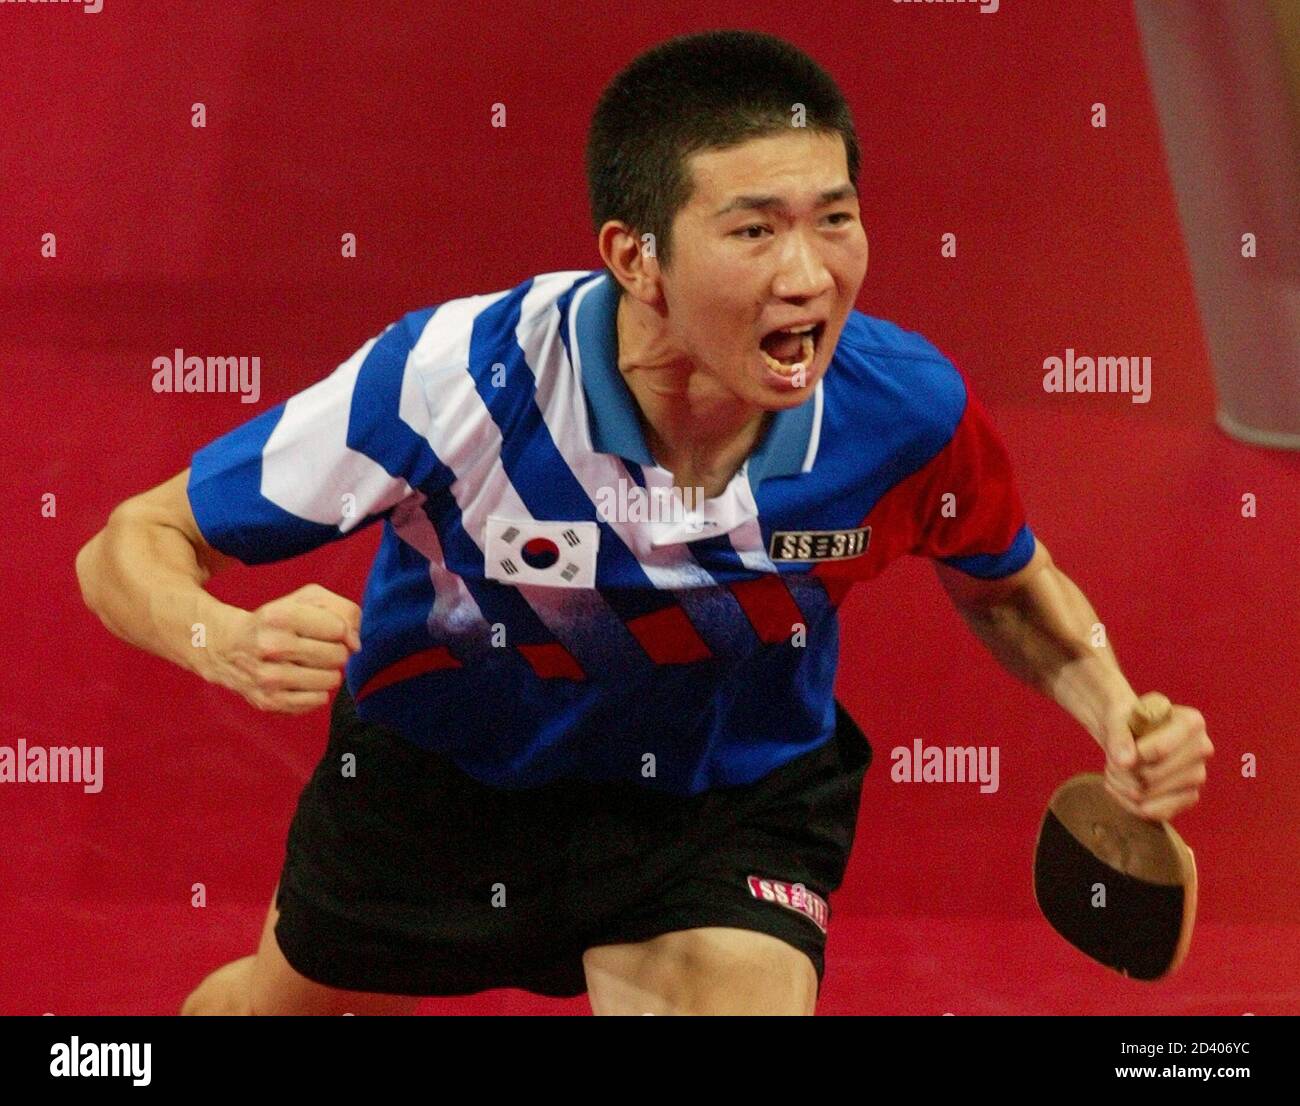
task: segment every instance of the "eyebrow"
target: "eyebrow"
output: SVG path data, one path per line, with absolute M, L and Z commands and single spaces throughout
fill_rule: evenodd
M 772 195 L 738 195 L 713 214 L 715 218 L 736 210 L 756 210 L 783 209 L 787 206 L 782 198 Z M 817 206 L 822 206 L 852 197 L 858 197 L 857 189 L 851 184 L 847 184 L 819 193 Z

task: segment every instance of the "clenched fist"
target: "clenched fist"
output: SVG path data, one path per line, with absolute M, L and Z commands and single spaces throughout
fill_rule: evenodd
M 1127 706 L 1115 710 L 1107 720 L 1100 742 L 1106 753 L 1106 789 L 1130 812 L 1151 821 L 1168 820 L 1196 803 L 1207 777 L 1206 762 L 1215 752 L 1207 733 L 1205 721 L 1199 711 L 1187 706 L 1174 705 L 1164 721 L 1140 738 L 1135 738 L 1129 727 Z
M 257 709 L 293 714 L 304 713 L 326 704 L 343 679 L 342 670 L 351 654 L 360 648 L 360 606 L 316 584 L 310 584 L 250 612 L 232 608 L 234 613 L 210 643 L 211 680 L 238 693 Z

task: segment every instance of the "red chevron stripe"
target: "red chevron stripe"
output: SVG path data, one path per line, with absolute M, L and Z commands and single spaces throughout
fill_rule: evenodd
M 680 607 L 674 605 L 653 613 L 632 619 L 627 626 L 654 662 L 661 665 L 691 663 L 710 658 L 712 654 Z
M 461 667 L 461 663 L 443 646 L 437 646 L 411 655 L 379 671 L 367 681 L 354 697 L 357 702 L 369 695 L 393 684 L 431 671 Z
M 573 680 L 585 680 L 588 676 L 568 650 L 558 643 L 520 645 L 516 647 L 518 651 L 530 665 L 540 678 L 563 678 Z
M 775 573 L 754 579 L 735 583 L 729 586 L 761 641 L 769 645 L 790 640 L 796 625 L 807 625 L 804 615 L 792 597 L 784 581 Z

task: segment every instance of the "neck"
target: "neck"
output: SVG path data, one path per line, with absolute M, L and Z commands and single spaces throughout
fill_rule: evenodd
M 619 370 L 637 404 L 646 441 L 657 463 L 673 473 L 677 486 L 703 487 L 706 497 L 721 493 L 768 426 L 770 412 L 746 403 L 718 386 L 715 380 L 667 342 L 658 313 L 625 295 L 620 297 L 617 315 Z

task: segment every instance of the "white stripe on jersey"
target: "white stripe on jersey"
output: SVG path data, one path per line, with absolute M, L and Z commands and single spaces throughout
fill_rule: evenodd
M 743 566 L 752 571 L 774 573 L 778 571 L 763 544 L 761 529 L 758 519 L 750 519 L 730 533 L 731 542 Z
M 373 337 L 330 375 L 287 400 L 283 412 L 262 450 L 261 495 L 286 511 L 301 518 L 349 532 L 369 515 L 380 514 L 413 493 L 405 479 L 394 477 L 371 458 L 346 446 L 350 403 L 363 362 L 378 339 Z M 418 384 L 408 375 L 402 382 L 401 411 L 403 416 L 425 410 Z M 303 456 L 325 459 L 304 465 Z M 419 434 L 423 428 L 417 423 L 411 427 Z
M 812 471 L 818 451 L 824 407 L 823 380 L 819 380 L 815 389 L 813 421 L 809 438 L 808 448 L 800 471 L 806 473 Z
M 732 544 L 743 565 L 752 571 L 767 572 L 778 572 L 764 544 L 758 519 L 753 519 L 733 531 L 730 536 Z M 813 420 L 808 445 L 801 469 L 805 473 L 811 471 L 817 455 L 823 414 L 823 380 L 819 380 L 815 388 Z
M 428 437 L 434 453 L 455 476 L 449 488 L 460 509 L 463 531 L 486 553 L 485 531 L 489 513 L 526 521 L 534 518 L 513 486 L 501 460 L 502 440 L 500 430 L 477 390 L 468 364 L 474 319 L 509 291 L 448 301 L 428 320 L 407 361 L 426 379 L 433 416 Z M 632 657 L 642 649 L 599 591 L 523 585 L 514 588 L 544 624 L 590 674 L 608 669 L 611 649 L 623 649 Z M 578 270 L 568 276 L 570 283 L 583 274 Z M 528 296 L 520 308 L 527 315 Z
M 726 589 L 719 591 L 716 579 L 694 559 L 686 544 L 656 545 L 652 543 L 653 529 L 607 518 L 606 523 L 621 538 L 656 589 L 670 591 L 712 653 L 724 656 L 747 646 L 747 620 L 735 598 Z M 585 394 L 582 387 L 581 360 L 576 321 L 581 302 L 598 281 L 592 281 L 575 293 L 569 308 L 569 343 L 572 371 L 539 371 L 535 342 L 530 342 L 521 325 L 517 338 L 537 382 L 538 405 L 560 453 L 593 503 L 599 487 L 636 486 L 621 457 L 594 451 L 582 426 L 573 421 L 579 403 L 585 414 Z M 756 517 L 731 531 L 730 540 L 734 543 L 750 533 L 767 571 L 777 571 L 763 551 L 761 534 Z M 643 471 L 647 486 L 672 482 L 668 473 L 661 480 L 648 470 Z M 731 617 L 717 617 L 718 608 L 728 608 Z M 748 565 L 745 552 L 740 559 Z M 559 319 L 553 312 L 548 319 Z
M 627 488 L 637 486 L 620 457 L 590 450 L 574 414 L 585 401 L 581 381 L 581 361 L 576 322 L 579 305 L 597 281 L 590 282 L 578 291 L 570 303 L 568 333 L 573 372 L 566 366 L 540 365 L 545 352 L 553 349 L 548 340 L 550 332 L 558 323 L 558 315 L 544 309 L 540 325 L 530 316 L 522 315 L 516 338 L 535 377 L 538 406 L 559 452 L 594 505 L 598 502 L 599 488 L 617 488 L 621 480 Z M 670 589 L 717 586 L 716 580 L 693 558 L 685 545 L 655 546 L 650 543 L 650 528 L 614 519 L 603 519 L 631 551 L 656 589 Z M 549 301 L 559 298 L 548 284 L 544 298 Z M 534 324 L 525 329 L 525 320 Z M 535 287 L 547 278 L 539 278 Z

